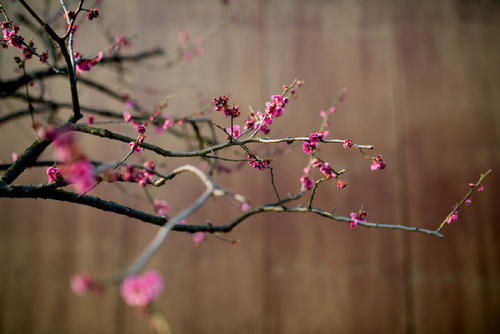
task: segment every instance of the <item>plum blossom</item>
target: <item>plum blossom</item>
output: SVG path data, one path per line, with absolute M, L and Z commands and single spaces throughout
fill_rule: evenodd
M 99 285 L 93 276 L 86 272 L 82 272 L 77 274 L 72 277 L 70 281 L 70 285 L 72 290 L 76 295 L 81 296 L 85 294 L 91 290 L 99 290 Z
M 334 171 L 330 166 L 328 162 L 326 162 L 321 166 L 320 170 L 327 179 L 335 178 L 336 177 L 336 173 Z
M 300 181 L 306 190 L 311 190 L 315 182 L 312 178 L 310 178 L 308 174 L 304 173 L 300 178 Z
M 48 176 L 48 183 L 56 181 L 58 178 L 62 178 L 62 171 L 60 168 L 54 167 L 53 168 L 52 166 L 47 168 L 46 172 Z
M 126 112 L 123 112 L 123 117 L 125 121 L 126 122 L 130 122 L 132 120 L 132 116 L 128 111 L 124 111 Z
M 353 145 L 353 141 L 350 139 L 345 139 L 343 145 L 343 147 L 347 149 L 348 148 L 352 147 Z
M 458 215 L 459 211 L 457 210 L 455 210 L 452 214 L 447 217 L 446 222 L 449 224 L 457 220 L 458 219 Z
M 204 233 L 200 232 L 196 232 L 192 237 L 192 239 L 196 247 L 198 247 L 202 244 L 205 239 L 205 237 Z
M 248 211 L 250 208 L 250 204 L 247 202 L 243 202 L 240 207 L 240 210 L 244 212 Z
M 380 155 L 376 156 L 378 157 L 372 158 L 371 171 L 374 171 L 378 169 L 385 169 L 386 165 L 384 161 L 382 160 L 382 156 Z
M 120 290 L 122 298 L 128 306 L 139 307 L 145 307 L 158 298 L 163 289 L 163 280 L 160 274 L 156 271 L 149 271 L 141 276 L 135 275 L 129 276 L 122 282 Z
M 167 203 L 165 200 L 159 200 L 155 199 L 153 202 L 153 206 L 157 214 L 160 215 L 160 216 L 166 214 L 164 213 L 168 211 L 172 208 Z
M 227 133 L 232 135 L 233 138 L 239 138 L 237 137 L 241 136 L 241 127 L 238 125 L 234 125 L 233 128 L 228 128 L 226 129 Z
M 249 163 L 252 167 L 257 169 L 260 171 L 261 171 L 269 167 L 270 163 L 270 161 L 268 160 L 263 160 L 265 159 L 258 160 L 250 155 L 247 155 L 247 158 Z
M 229 107 L 229 98 L 225 96 L 221 96 L 217 98 L 212 99 L 215 106 L 215 111 L 218 111 L 222 113 L 227 117 L 232 116 L 230 117 L 237 118 L 240 114 L 239 107 L 236 105 L 231 106 L 233 107 Z
M 83 157 L 78 160 L 72 163 L 64 170 L 67 175 L 67 179 L 73 186 L 77 192 L 81 194 L 89 190 L 93 185 L 95 181 L 94 169 L 92 165 L 87 158 Z

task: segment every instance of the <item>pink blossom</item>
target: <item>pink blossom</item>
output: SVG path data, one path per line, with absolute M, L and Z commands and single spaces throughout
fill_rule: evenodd
M 165 131 L 166 130 L 170 127 L 174 126 L 175 124 L 174 120 L 172 119 L 166 119 L 162 127 Z
M 311 161 L 311 166 L 314 168 L 320 168 L 322 165 L 323 164 L 319 159 L 315 158 Z
M 142 148 L 140 146 L 140 144 L 142 144 L 144 140 L 145 136 L 141 135 L 140 135 L 137 140 L 137 141 L 129 143 L 129 146 L 132 151 L 136 153 L 140 153 L 142 150 Z
M 76 71 L 77 75 L 79 75 L 84 71 L 90 71 L 92 67 L 94 67 L 102 58 L 104 53 L 100 52 L 95 58 L 91 59 L 86 59 L 81 56 L 78 52 L 75 52 L 74 55 L 76 62 Z
M 154 209 L 159 216 L 166 214 L 164 213 L 168 211 L 172 208 L 167 203 L 165 200 L 159 200 L 155 199 L 153 202 L 153 205 Z
M 345 188 L 347 184 L 346 182 L 342 180 L 338 180 L 337 183 L 337 188 L 341 189 Z
M 334 106 L 329 109 L 330 114 L 334 114 L 336 111 L 336 107 Z
M 347 149 L 348 148 L 352 147 L 353 143 L 354 142 L 350 139 L 345 139 L 343 145 L 343 147 Z
M 351 214 L 350 212 L 351 220 L 349 223 L 349 227 L 352 229 L 357 226 L 358 220 L 358 214 L 353 212 Z
M 54 167 L 48 167 L 46 171 L 46 172 L 48 176 L 48 183 L 56 181 L 58 178 L 62 178 L 62 171 L 60 168 Z
M 87 158 L 82 158 L 72 163 L 65 169 L 69 183 L 71 183 L 77 192 L 82 194 L 90 189 L 93 185 L 95 181 L 94 170 L 92 165 Z
M 179 33 L 179 40 L 181 44 L 185 44 L 189 42 L 189 35 L 187 31 L 184 30 Z
M 149 271 L 141 276 L 134 275 L 128 277 L 122 282 L 120 290 L 122 298 L 130 306 L 145 307 L 158 298 L 163 289 L 163 280 L 160 274 L 155 271 Z
M 15 162 L 19 157 L 18 153 L 14 152 L 12 152 L 11 155 L 12 161 Z
M 325 111 L 323 110 L 320 111 L 320 115 L 322 118 L 326 118 L 327 115 Z
M 175 224 L 182 225 L 186 225 L 187 223 L 188 222 L 184 219 L 183 219 L 177 223 Z
M 198 247 L 202 244 L 205 239 L 205 237 L 204 233 L 200 232 L 197 232 L 193 235 L 192 239 L 196 247 Z
M 249 155 L 247 155 L 247 158 L 249 163 L 252 167 L 257 169 L 260 171 L 261 171 L 269 167 L 270 163 L 270 161 L 261 159 L 262 160 L 258 160 L 253 157 Z
M 94 117 L 93 115 L 89 115 L 88 118 L 87 123 L 88 125 L 92 125 L 94 121 Z
M 483 187 L 482 185 L 478 187 L 477 190 L 479 192 L 485 191 L 484 190 L 484 185 Z
M 140 134 L 144 134 L 146 132 L 146 128 L 144 124 L 140 124 L 141 123 L 137 124 L 134 124 L 135 127 L 137 132 Z
M 71 278 L 70 283 L 70 285 L 73 292 L 77 295 L 82 296 L 95 287 L 96 287 L 97 283 L 93 277 L 88 273 L 84 272 L 76 274 Z
M 225 96 L 221 96 L 217 98 L 214 98 L 213 100 L 215 107 L 215 111 L 218 111 L 222 113 L 227 117 L 232 116 L 230 117 L 237 118 L 240 114 L 239 107 L 236 105 L 231 106 L 233 107 L 229 107 L 229 98 Z
M 466 206 L 468 206 L 472 203 L 472 199 L 469 197 L 464 201 L 466 202 L 464 202 Z
M 317 147 L 317 145 L 312 143 L 308 141 L 304 141 L 303 144 L 303 151 L 307 154 L 311 154 Z
M 187 62 L 191 61 L 193 58 L 193 54 L 190 52 L 184 52 L 183 55 L 183 60 Z
M 311 178 L 307 175 L 309 174 L 303 174 L 300 179 L 300 181 L 305 188 L 307 190 L 311 190 L 314 185 L 315 181 Z
M 326 162 L 321 166 L 320 170 L 327 179 L 334 178 L 336 177 L 336 175 L 332 168 L 330 166 L 328 162 Z
M 378 169 L 385 169 L 386 165 L 384 161 L 382 160 L 382 156 L 380 155 L 372 159 L 371 170 L 372 171 L 374 171 Z
M 451 215 L 447 217 L 446 222 L 449 224 L 457 220 L 458 219 L 458 215 L 459 211 L 457 210 L 455 211 L 451 214 Z
M 113 50 L 118 51 L 123 47 L 126 47 L 131 45 L 130 41 L 128 40 L 126 36 L 120 36 L 115 38 L 115 43 L 113 46 Z
M 358 213 L 350 212 L 351 220 L 349 223 L 349 226 L 351 229 L 355 227 L 356 227 L 359 222 L 366 222 L 367 211 L 365 209 L 361 209 Z
M 67 133 L 60 136 L 54 141 L 55 151 L 55 155 L 57 159 L 65 163 L 70 163 L 78 157 L 79 153 L 77 148 L 74 142 L 74 138 L 71 133 Z M 57 136 L 56 134 L 53 136 Z
M 136 108 L 136 103 L 134 101 L 127 99 L 125 102 L 125 106 L 130 109 L 132 109 Z
M 316 144 L 323 140 L 325 136 L 326 136 L 324 132 L 315 132 L 317 133 L 313 133 L 309 134 L 309 140 L 312 144 Z
M 228 128 L 226 129 L 227 133 L 232 134 L 232 137 L 235 138 L 239 138 L 237 137 L 241 136 L 241 127 L 238 125 L 234 125 L 232 129 L 230 128 Z
M 132 120 L 132 116 L 129 112 L 125 111 L 124 113 L 123 111 L 123 117 L 126 122 L 130 122 Z
M 240 210 L 244 212 L 248 211 L 250 208 L 250 204 L 247 202 L 243 202 L 240 207 Z

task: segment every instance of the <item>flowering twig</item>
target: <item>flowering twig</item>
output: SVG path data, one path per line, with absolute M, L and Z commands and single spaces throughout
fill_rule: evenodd
M 445 225 L 451 221 L 451 217 L 456 214 L 458 210 L 462 207 L 471 196 L 473 192 L 481 186 L 481 184 L 486 177 L 490 174 L 492 170 L 490 169 L 484 173 L 481 174 L 479 179 L 476 183 L 471 186 L 469 190 L 460 202 L 459 202 L 454 206 L 452 210 L 446 217 L 435 231 L 440 232 Z

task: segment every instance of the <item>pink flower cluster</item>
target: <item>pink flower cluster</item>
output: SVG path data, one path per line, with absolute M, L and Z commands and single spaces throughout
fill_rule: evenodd
M 155 170 L 156 166 L 155 162 L 151 160 L 147 161 L 143 164 L 148 170 L 144 169 L 139 172 L 136 177 L 136 181 L 138 182 L 140 186 L 145 187 L 151 180 L 155 174 L 149 170 Z
M 446 222 L 449 224 L 457 220 L 458 218 L 458 216 L 459 210 L 455 210 L 452 214 L 447 217 Z
M 153 207 L 156 213 L 160 216 L 165 216 L 167 219 L 168 217 L 164 214 L 171 209 L 170 205 L 164 200 L 160 200 L 154 199 L 153 203 Z
M 77 75 L 79 75 L 84 71 L 90 71 L 92 67 L 94 67 L 101 60 L 103 56 L 103 52 L 99 52 L 97 57 L 96 57 L 92 59 L 86 59 L 81 56 L 79 52 L 74 52 L 74 55 L 76 63 L 76 71 Z
M 0 27 L 1 27 L 3 33 L 3 37 L 4 41 L 3 40 L 2 46 L 7 49 L 7 44 L 4 42 L 7 42 L 12 46 L 17 48 L 21 50 L 23 49 L 24 39 L 21 35 L 18 34 L 19 28 L 19 27 L 15 25 L 10 21 L 6 21 L 2 22 Z
M 258 160 L 252 156 L 251 155 L 247 155 L 247 158 L 249 163 L 252 167 L 257 169 L 260 171 L 261 171 L 269 167 L 270 163 L 270 160 L 268 160 L 262 159 Z
M 102 180 L 108 182 L 124 181 L 133 182 L 139 183 L 139 185 L 144 186 L 149 183 L 150 183 L 154 175 L 152 172 L 144 169 L 135 168 L 133 165 L 127 165 L 118 170 L 108 169 L 102 172 Z M 156 164 L 152 161 L 146 161 L 143 166 L 151 170 L 155 170 Z
M 135 275 L 129 276 L 122 282 L 120 291 L 123 299 L 129 306 L 145 308 L 152 302 L 158 298 L 163 289 L 163 280 L 160 274 L 156 271 L 149 271 L 141 276 Z
M 311 190 L 315 182 L 314 179 L 313 179 L 309 177 L 310 169 L 308 168 L 304 168 L 303 173 L 300 178 L 300 181 L 306 190 Z
M 363 209 L 361 209 L 358 213 L 352 212 L 350 213 L 351 219 L 350 223 L 349 221 L 349 226 L 351 229 L 357 226 L 358 222 L 366 222 L 367 211 Z
M 266 102 L 265 114 L 260 113 L 262 112 L 257 112 L 257 115 L 250 113 L 250 118 L 246 120 L 244 130 L 254 128 L 252 129 L 256 130 L 260 128 L 260 131 L 266 134 L 270 132 L 269 126 L 273 123 L 273 119 L 277 118 L 283 115 L 285 111 L 284 107 L 285 107 L 289 100 L 285 97 L 284 99 L 281 95 L 271 95 L 271 102 Z
M 215 111 L 218 111 L 222 113 L 227 117 L 231 117 L 236 118 L 240 115 L 239 107 L 236 105 L 231 106 L 233 107 L 229 107 L 229 98 L 225 96 L 220 96 L 222 97 L 214 98 L 213 100 L 215 107 Z
M 229 134 L 234 138 L 239 138 L 237 137 L 241 136 L 241 127 L 239 125 L 235 125 L 231 128 L 227 128 L 226 130 L 228 134 Z M 229 140 L 229 135 L 228 138 Z
M 74 137 L 70 132 L 57 138 L 54 142 L 56 158 L 62 163 L 62 173 L 70 184 L 71 183 L 78 193 L 83 193 L 91 188 L 96 180 L 93 167 L 89 160 L 80 152 L 74 142 Z M 53 169 L 55 167 L 49 167 L 47 171 L 50 183 L 58 176 L 58 171 Z
M 129 146 L 132 151 L 136 153 L 140 153 L 142 149 L 140 145 L 143 144 L 145 137 L 144 135 L 139 135 L 139 136 L 136 141 L 132 142 L 129 143 Z
M 307 154 L 312 154 L 313 151 L 317 149 L 318 145 L 319 142 L 323 140 L 326 136 L 327 135 L 323 132 L 315 132 L 317 133 L 312 133 L 309 135 L 309 139 L 303 142 L 303 151 Z

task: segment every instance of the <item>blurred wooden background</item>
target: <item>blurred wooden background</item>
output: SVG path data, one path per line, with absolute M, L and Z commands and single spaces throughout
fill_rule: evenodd
M 496 333 L 500 316 L 500 215 L 498 211 L 500 158 L 498 151 L 500 140 L 500 7 L 497 1 L 443 1 L 257 0 L 234 0 L 229 8 L 214 0 L 136 1 L 106 0 L 96 23 L 81 22 L 76 49 L 91 56 L 107 45 L 100 31 L 106 27 L 113 35 L 136 35 L 131 52 L 160 45 L 175 54 L 179 31 L 186 30 L 194 38 L 233 14 L 239 19 L 208 42 L 204 56 L 169 70 L 133 65 L 125 78 L 136 86 L 115 85 L 116 89 L 129 93 L 151 109 L 165 96 L 145 94 L 145 86 L 175 94 L 168 111 L 177 116 L 188 114 L 198 105 L 198 97 L 227 95 L 245 111 L 247 104 L 261 110 L 268 98 L 296 77 L 306 80 L 297 100 L 291 102 L 286 115 L 274 124 L 271 136 L 303 135 L 315 130 L 320 123 L 319 113 L 344 86 L 350 91 L 332 121 L 331 136 L 374 145 L 389 165 L 384 172 L 369 172 L 369 164 L 356 152 L 330 146 L 321 152 L 339 168 L 347 168 L 349 186 L 340 192 L 333 184 L 325 184 L 319 191 L 317 204 L 346 215 L 364 205 L 371 221 L 435 228 L 481 172 L 493 168 L 483 193 L 473 195 L 473 205 L 462 211 L 457 222 L 444 228 L 445 239 L 393 231 L 357 229 L 309 215 L 271 214 L 252 217 L 229 235 L 242 241 L 235 248 L 212 237 L 198 249 L 194 247 L 188 234 L 173 233 L 149 266 L 164 273 L 166 287 L 159 303 L 175 333 Z M 117 287 L 100 296 L 77 297 L 70 292 L 68 280 L 75 271 L 85 270 L 103 277 L 129 264 L 154 234 L 156 227 L 92 209 L 51 201 L 0 199 L 0 333 L 145 333 L 148 327 L 145 319 L 121 302 Z M 256 205 L 273 199 L 268 176 L 244 166 L 241 174 L 216 176 L 216 181 L 247 196 Z M 305 157 L 298 145 L 275 162 L 279 192 L 296 192 Z M 0 160 L 9 161 L 11 151 L 21 152 L 34 138 L 27 119 L 12 122 L 0 130 Z M 200 194 L 201 186 L 189 176 L 183 176 L 153 194 L 170 202 L 177 211 Z M 115 162 L 128 150 L 126 146 L 81 136 L 85 152 L 98 159 Z M 217 200 L 188 220 L 193 223 L 225 223 L 239 213 L 225 202 Z M 95 194 L 147 209 L 147 205 L 108 184 Z M 82 104 L 125 109 L 103 95 L 80 87 Z M 13 50 L 0 52 L 2 79 L 12 76 Z M 64 80 L 51 78 L 55 87 L 51 94 L 56 100 L 69 100 Z M 86 73 L 103 82 L 116 83 L 117 77 L 105 69 Z M 44 181 L 43 171 L 34 171 L 15 182 Z M 170 149 L 176 144 L 170 136 L 150 136 L 158 143 Z M 186 162 L 166 159 L 165 171 Z M 2 100 L 0 114 L 6 114 L 14 104 Z M 123 133 L 131 130 L 123 126 L 114 128 Z M 7 3 L 8 9 L 14 13 L 16 5 Z M 39 9 L 43 2 L 30 1 Z

